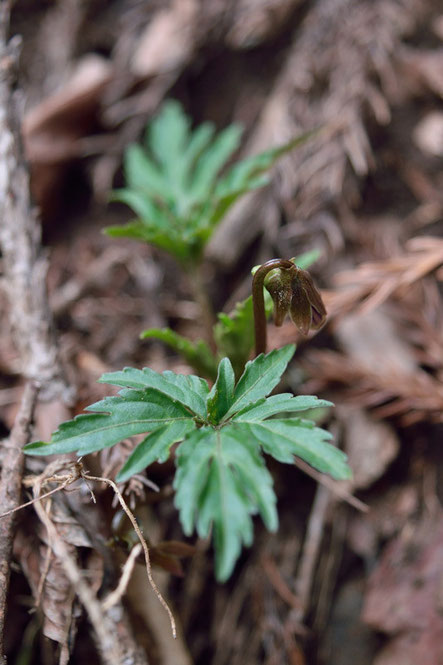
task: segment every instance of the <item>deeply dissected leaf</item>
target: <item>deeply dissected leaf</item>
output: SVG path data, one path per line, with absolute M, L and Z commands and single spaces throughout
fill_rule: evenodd
M 318 130 L 314 130 L 303 134 L 292 139 L 286 143 L 245 159 L 240 162 L 233 165 L 222 179 L 218 182 L 216 193 L 220 200 L 237 192 L 243 190 L 250 189 L 250 183 L 270 169 L 280 157 L 295 148 L 301 145 L 315 135 Z
M 168 201 L 173 197 L 168 183 L 161 171 L 148 156 L 140 145 L 134 144 L 129 146 L 125 154 L 124 163 L 124 171 L 127 183 L 130 188 L 149 195 L 153 199 Z
M 239 146 L 242 129 L 235 125 L 231 125 L 220 133 L 212 144 L 206 150 L 197 162 L 190 187 L 190 197 L 193 202 L 199 202 L 208 200 L 212 194 L 213 187 L 218 174 L 228 160 Z
M 178 441 L 181 441 L 189 431 L 195 429 L 196 425 L 190 418 L 186 420 L 171 422 L 152 432 L 141 442 L 137 446 L 131 454 L 118 474 L 116 478 L 117 482 L 122 482 L 128 479 L 133 475 L 142 471 L 155 461 L 164 462 L 168 459 L 171 446 Z
M 330 433 L 316 426 L 312 422 L 296 418 L 283 420 L 272 419 L 261 422 L 249 422 L 242 420 L 235 425 L 240 435 L 252 437 L 262 445 L 264 451 L 279 461 L 286 463 L 293 463 L 293 455 L 299 457 L 318 470 L 329 474 L 338 479 L 351 478 L 350 470 L 346 462 L 347 456 L 339 449 L 328 443 L 332 437 Z
M 163 228 L 165 231 L 169 225 L 167 216 L 164 211 L 155 203 L 153 199 L 146 197 L 140 190 L 126 188 L 113 191 L 112 200 L 124 203 L 131 207 L 134 211 L 144 223 L 144 228 L 149 229 L 150 225 L 154 229 Z M 112 229 L 115 227 L 109 227 Z
M 143 241 L 154 245 L 171 253 L 180 261 L 185 261 L 189 258 L 190 248 L 181 235 L 168 231 L 163 231 L 144 220 L 134 220 L 124 225 L 115 225 L 104 229 L 104 233 L 112 237 L 127 237 Z
M 249 422 L 263 420 L 279 413 L 288 412 L 286 413 L 304 411 L 324 407 L 329 407 L 334 405 L 326 400 L 321 400 L 314 396 L 294 396 L 289 393 L 282 393 L 280 394 L 271 396 L 267 398 L 263 398 L 245 407 L 236 413 L 232 418 L 233 421 L 245 421 Z
M 217 378 L 211 391 L 208 396 L 207 403 L 208 420 L 214 424 L 218 424 L 230 407 L 233 401 L 235 381 L 234 371 L 231 363 L 228 358 L 223 358 L 219 365 Z
M 165 104 L 161 113 L 156 116 L 148 127 L 146 137 L 146 143 L 154 158 L 172 185 L 177 180 L 181 184 L 181 158 L 189 139 L 190 120 L 183 112 L 179 103 L 174 100 L 169 100 Z
M 272 531 L 277 528 L 276 498 L 263 456 L 263 452 L 284 463 L 293 463 L 296 455 L 320 471 L 329 473 L 336 478 L 348 478 L 350 473 L 345 454 L 329 443 L 331 435 L 311 422 L 290 414 L 330 406 L 329 402 L 310 396 L 294 396 L 288 393 L 266 397 L 277 384 L 294 352 L 294 346 L 290 345 L 260 356 L 248 363 L 242 376 L 236 385 L 232 365 L 227 358 L 222 359 L 218 367 L 217 378 L 210 392 L 206 381 L 196 376 L 178 375 L 172 372 L 157 373 L 148 368 L 141 370 L 130 368 L 104 375 L 100 381 L 123 387 L 118 396 L 106 398 L 88 407 L 89 414 L 81 415 L 59 427 L 49 443 L 35 442 L 25 447 L 25 452 L 40 455 L 77 451 L 81 455 L 100 450 L 132 435 L 147 434 L 130 455 L 117 477 L 120 482 L 141 471 L 155 461 L 163 462 L 169 457 L 171 446 L 178 442 L 176 453 L 175 500 L 185 534 L 190 535 L 195 528 L 200 537 L 208 537 L 212 528 L 216 557 L 216 575 L 221 582 L 229 577 L 243 545 L 251 545 L 253 537 L 253 515 L 260 514 L 267 528 Z
M 168 100 L 147 128 L 145 146 L 130 145 L 124 158 L 124 171 L 127 187 L 114 193 L 113 199 L 128 204 L 140 218 L 135 222 L 130 222 L 126 234 L 123 227 L 111 227 L 104 230 L 111 236 L 127 236 L 148 242 L 170 252 L 183 264 L 200 260 L 205 246 L 212 234 L 215 227 L 239 198 L 247 192 L 267 184 L 270 180 L 266 174 L 278 158 L 309 138 L 313 132 L 295 138 L 286 144 L 239 162 L 226 170 L 226 165 L 240 145 L 241 128 L 233 124 L 216 134 L 212 123 L 206 123 L 191 131 L 191 122 L 177 101 Z
M 289 361 L 292 357 L 295 351 L 295 345 L 287 345 L 280 349 L 274 350 L 267 354 L 261 354 L 251 361 L 247 363 L 244 372 L 236 386 L 234 394 L 234 399 L 227 415 L 232 415 L 248 404 L 268 395 L 275 387 L 279 382 L 282 375 Z
M 206 414 L 206 397 L 209 391 L 207 383 L 199 377 L 180 375 L 167 371 L 160 374 L 149 368 L 141 370 L 127 367 L 120 371 L 104 374 L 98 381 L 102 383 L 141 390 L 152 388 L 166 395 L 175 401 L 189 408 L 192 413 L 204 418 Z
M 130 436 L 152 431 L 172 421 L 181 421 L 192 418 L 187 408 L 158 391 L 154 390 L 147 391 L 127 390 L 121 390 L 118 397 L 108 397 L 90 406 L 86 410 L 96 412 L 88 415 L 81 415 L 61 425 L 48 443 L 40 441 L 29 444 L 25 447 L 25 452 L 39 455 L 56 454 L 76 452 L 80 455 L 85 455 L 115 444 Z
M 190 535 L 195 524 L 200 537 L 205 538 L 213 525 L 216 556 L 216 576 L 221 581 L 227 580 L 241 551 L 242 544 L 251 545 L 253 534 L 252 515 L 259 511 L 268 529 L 273 530 L 277 528 L 278 520 L 275 508 L 275 495 L 272 488 L 272 479 L 256 446 L 246 439 L 237 437 L 228 427 L 220 430 L 204 428 L 190 434 L 177 450 L 177 471 L 174 483 L 176 490 L 175 502 L 180 511 L 181 519 L 185 533 Z

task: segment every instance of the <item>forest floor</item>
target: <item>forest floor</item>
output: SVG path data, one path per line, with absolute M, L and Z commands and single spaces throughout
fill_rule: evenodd
M 17 0 L 12 9 L 10 34 L 24 37 L 18 79 L 26 100 L 22 137 L 30 166 L 32 195 L 42 223 L 42 243 L 47 252 L 49 300 L 66 394 L 37 404 L 33 438 L 46 438 L 65 420 L 104 396 L 109 388 L 97 383 L 100 374 L 127 366 L 190 373 L 184 361 L 158 342 L 139 340 L 142 329 L 167 326 L 196 340 L 203 335 L 199 306 L 192 300 L 190 286 L 171 258 L 146 244 L 104 236 L 103 228 L 132 218 L 126 206 L 108 202 L 111 189 L 122 184 L 122 157 L 127 144 L 138 140 L 166 97 L 180 100 L 195 125 L 208 119 L 221 128 L 234 121 L 245 127 L 241 156 L 253 154 L 321 124 L 328 127 L 311 144 L 285 157 L 272 171 L 272 183 L 237 206 L 217 231 L 206 255 L 205 276 L 216 311 L 228 311 L 250 292 L 250 268 L 263 261 L 318 249 L 321 256 L 311 269 L 329 310 L 327 325 L 306 341 L 290 323 L 270 330 L 270 349 L 295 341 L 298 349 L 285 378 L 286 389 L 330 399 L 336 405 L 323 424 L 349 456 L 354 479 L 344 485 L 319 483 L 291 465 L 270 465 L 278 498 L 280 529 L 272 535 L 256 520 L 254 546 L 244 550 L 231 579 L 223 585 L 215 582 L 211 547 L 183 535 L 173 503 L 173 461 L 150 467 L 147 478 L 161 489 L 157 492 L 137 481 L 121 486 L 152 545 L 167 540 L 187 541 L 196 548 L 175 575 L 155 567 L 154 576 L 178 623 L 178 639 L 172 640 L 168 618 L 137 563 L 114 627 L 140 650 L 130 663 L 157 665 L 443 665 L 443 446 L 443 12 L 439 0 L 204 0 L 138 1 Z M 9 665 L 101 663 L 85 613 L 58 559 L 48 558 L 47 533 L 31 506 L 17 517 L 6 618 L 5 647 Z M 123 517 L 110 488 L 96 487 L 97 505 L 86 489 L 54 496 L 52 518 L 94 595 L 111 586 L 127 555 L 108 546 Z M 11 331 L 7 294 L 0 291 L 0 435 L 10 436 L 25 386 L 18 343 Z M 131 442 L 88 457 L 85 464 L 94 474 L 114 478 Z M 25 475 L 41 472 L 48 460 L 26 458 Z

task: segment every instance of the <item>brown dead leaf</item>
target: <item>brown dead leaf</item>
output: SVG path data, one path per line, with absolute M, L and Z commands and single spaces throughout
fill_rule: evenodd
M 344 427 L 345 448 L 353 474 L 353 486 L 357 489 L 365 489 L 369 487 L 383 475 L 389 465 L 397 456 L 400 446 L 398 438 L 393 428 L 386 423 L 375 419 L 362 409 L 339 406 L 337 410 L 337 414 Z
M 433 111 L 424 116 L 415 127 L 413 134 L 414 143 L 425 153 L 439 157 L 443 156 L 443 113 L 439 111 Z
M 195 47 L 195 32 L 198 13 L 198 3 L 194 0 L 175 0 L 170 8 L 159 11 L 147 26 L 138 43 L 131 62 L 131 70 L 138 77 L 148 77 L 163 74 L 182 67 L 184 63 L 188 61 Z
M 408 49 L 403 51 L 402 56 L 402 63 L 407 69 L 409 77 L 414 77 L 417 84 L 424 86 L 443 97 L 443 49 L 423 50 L 418 50 Z
M 331 351 L 311 351 L 304 354 L 303 365 L 313 379 L 305 386 L 306 390 L 314 392 L 324 390 L 328 384 L 344 386 L 343 398 L 351 403 L 369 407 L 378 407 L 374 412 L 375 417 L 382 418 L 400 415 L 402 423 L 406 426 L 421 420 L 430 420 L 437 423 L 443 421 L 443 384 L 421 369 L 412 374 L 403 372 L 385 373 L 376 368 L 371 371 L 343 354 Z
M 322 292 L 330 317 L 342 315 L 351 310 L 355 312 L 357 307 L 362 312 L 369 312 L 380 305 L 393 295 L 403 296 L 413 284 L 438 268 L 443 264 L 443 239 L 436 237 L 429 237 L 422 236 L 411 239 L 406 245 L 406 250 L 403 254 L 391 257 L 387 260 L 362 263 L 357 268 L 340 272 L 336 275 L 335 280 L 339 287 L 335 292 Z
M 385 541 L 397 535 L 416 514 L 419 506 L 419 493 L 415 485 L 409 485 L 392 487 L 382 494 L 377 496 L 371 503 L 369 512 L 364 516 L 358 513 L 353 513 L 347 529 L 347 540 L 351 549 L 366 561 L 368 567 L 372 568 L 378 554 L 380 541 Z
M 292 11 L 301 4 L 304 0 L 239 0 L 233 7 L 232 25 L 226 36 L 227 43 L 234 48 L 245 49 L 255 47 L 273 37 L 286 26 Z
M 33 592 L 33 597 L 39 601 L 38 606 L 43 616 L 43 635 L 63 645 L 67 644 L 69 635 L 74 628 L 74 623 L 79 615 L 79 611 L 74 602 L 75 594 L 69 581 L 66 577 L 60 561 L 54 558 L 47 546 L 35 541 L 35 537 L 22 529 L 17 534 L 14 544 L 14 552 Z
M 23 131 L 26 153 L 31 164 L 56 164 L 80 156 L 80 149 L 77 140 L 88 133 L 94 122 L 94 115 L 97 111 L 102 94 L 111 77 L 111 67 L 107 60 L 97 55 L 88 55 L 79 61 L 71 77 L 61 89 L 41 102 L 38 106 L 28 112 L 24 120 Z
M 38 106 L 28 112 L 23 122 L 23 136 L 26 154 L 31 166 L 31 184 L 33 195 L 42 211 L 43 218 L 47 219 L 54 216 L 59 205 L 58 192 L 61 188 L 65 177 L 63 165 L 85 155 L 86 150 L 81 140 L 92 132 L 97 121 L 101 98 L 111 78 L 111 66 L 106 59 L 96 55 L 89 55 L 79 61 L 71 77 L 61 89 L 41 102 Z
M 443 558 L 443 516 L 439 513 L 432 518 L 423 519 L 419 524 L 410 524 L 386 549 L 378 566 L 369 580 L 363 612 L 363 620 L 374 628 L 392 636 L 391 642 L 381 650 L 373 665 L 436 665 L 443 662 L 443 581 L 441 565 Z

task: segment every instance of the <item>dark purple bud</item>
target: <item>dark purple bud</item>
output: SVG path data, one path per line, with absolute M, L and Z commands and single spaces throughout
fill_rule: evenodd
M 291 281 L 291 277 L 288 271 L 278 269 L 265 278 L 265 286 L 272 298 L 274 305 L 273 316 L 275 325 L 280 326 L 282 325 L 290 306 L 292 294 Z
M 296 268 L 296 273 L 292 280 L 292 297 L 290 309 L 291 318 L 300 331 L 306 336 L 310 328 L 317 330 L 323 325 L 326 319 L 326 310 L 319 292 L 315 286 L 311 276 L 307 271 Z
M 290 307 L 290 317 L 296 326 L 303 335 L 307 335 L 311 326 L 312 318 L 311 306 L 308 299 L 305 291 L 300 283 L 295 278 L 292 283 L 292 295 Z

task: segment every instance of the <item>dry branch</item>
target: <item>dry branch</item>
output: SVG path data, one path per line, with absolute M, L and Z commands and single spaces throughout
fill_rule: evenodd
M 6 512 L 16 507 L 20 501 L 22 475 L 24 463 L 23 446 L 29 439 L 29 432 L 32 420 L 37 392 L 36 384 L 28 383 L 25 389 L 21 406 L 9 438 L 3 445 L 4 452 L 2 456 L 2 470 L 0 478 L 0 512 Z M 9 585 L 10 563 L 14 533 L 15 515 L 11 514 L 5 519 L 0 520 L 0 665 L 6 665 L 6 659 L 4 655 L 4 630 L 6 611 L 6 598 Z
M 28 441 L 28 430 L 37 388 L 40 397 L 47 401 L 61 400 L 66 403 L 72 399 L 72 390 L 65 380 L 58 357 L 46 287 L 47 261 L 41 249 L 39 221 L 30 201 L 28 172 L 23 153 L 21 138 L 24 98 L 20 90 L 16 88 L 17 68 L 20 49 L 20 38 L 8 40 L 10 3 L 4 2 L 0 5 L 0 249 L 2 253 L 2 285 L 8 297 L 10 328 L 18 351 L 21 373 L 33 381 L 26 393 L 22 411 L 12 432 L 6 453 L 3 458 L 3 469 L 0 502 L 1 513 L 9 511 L 18 505 L 22 480 L 23 462 L 19 449 Z M 121 605 L 112 609 L 104 621 L 99 602 L 86 584 L 66 544 L 40 505 L 35 507 L 48 530 L 54 552 L 61 560 L 68 578 L 91 617 L 96 633 L 99 650 L 105 662 L 120 665 L 124 662 L 146 665 L 146 658 L 135 643 Z M 3 639 L 3 627 L 11 551 L 13 537 L 11 527 L 15 516 L 9 515 L 2 523 L 0 618 L 1 640 Z M 5 663 L 1 642 L 0 663 Z
M 329 509 L 333 503 L 328 489 L 320 484 L 317 488 L 315 497 L 307 527 L 306 537 L 303 546 L 300 564 L 295 582 L 295 593 L 300 602 L 300 607 L 293 610 L 298 621 L 303 621 L 309 609 L 312 583 L 321 545 L 326 517 Z
M 62 537 L 58 534 L 57 530 L 39 501 L 35 505 L 36 512 L 48 531 L 51 549 L 60 560 L 67 576 L 85 608 L 87 608 L 88 614 L 96 634 L 103 662 L 107 665 L 123 665 L 123 654 L 113 629 L 113 624 L 104 614 L 99 602 L 85 581 L 82 574 Z
M 21 409 L 18 415 L 3 457 L 0 493 L 0 511 L 4 512 L 15 508 L 19 502 L 24 462 L 21 450 L 28 439 L 37 391 L 36 384 L 41 386 L 46 398 L 67 397 L 68 391 L 56 361 L 57 351 L 51 336 L 51 318 L 48 311 L 45 281 L 46 263 L 40 254 L 39 225 L 32 211 L 29 194 L 29 179 L 23 156 L 20 135 L 23 99 L 19 92 L 14 90 L 20 43 L 18 38 L 7 42 L 9 23 L 9 3 L 3 3 L 0 9 L 0 220 L 0 247 L 2 252 L 3 280 L 10 304 L 9 316 L 14 339 L 18 350 L 23 374 L 32 381 L 26 388 Z M 0 613 L 1 617 L 0 634 L 0 657 L 4 662 L 3 645 L 3 633 L 9 577 L 9 569 L 12 547 L 14 518 L 11 514 L 1 525 L 1 580 Z
M 49 311 L 45 280 L 47 263 L 40 246 L 40 226 L 30 201 L 29 176 L 23 153 L 21 139 L 21 120 L 23 116 L 24 99 L 22 93 L 15 89 L 17 68 L 20 50 L 20 39 L 16 37 L 7 43 L 9 20 L 8 4 L 4 3 L 0 9 L 0 217 L 0 246 L 3 258 L 3 286 L 7 294 L 10 305 L 9 316 L 13 336 L 19 355 L 22 375 L 42 385 L 40 396 L 48 400 L 63 396 L 66 400 L 71 397 L 57 361 L 57 349 L 54 341 L 51 315 Z

